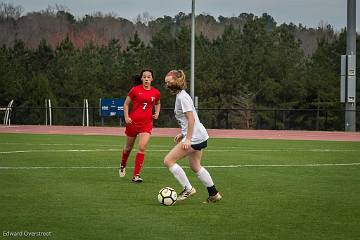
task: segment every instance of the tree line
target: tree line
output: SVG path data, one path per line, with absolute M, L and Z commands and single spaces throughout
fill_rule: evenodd
M 244 23 L 241 27 L 227 23 L 222 34 L 212 40 L 202 33 L 196 34 L 195 75 L 195 94 L 199 100 L 200 114 L 209 128 L 274 128 L 274 113 L 277 128 L 312 129 L 315 124 L 320 124 L 319 129 L 341 129 L 343 124 L 342 105 L 339 101 L 340 89 L 340 55 L 346 53 L 346 29 L 329 37 L 325 35 L 317 39 L 317 46 L 311 55 L 305 53 L 301 42 L 295 33 L 300 31 L 301 27 L 290 24 L 282 24 L 278 26 L 272 17 L 266 14 L 259 17 L 249 14 L 239 16 Z M 0 49 L 0 105 L 5 106 L 11 99 L 15 99 L 15 106 L 19 108 L 39 108 L 27 112 L 15 120 L 21 123 L 33 123 L 42 116 L 45 99 L 51 99 L 54 107 L 81 108 L 85 98 L 89 100 L 89 106 L 99 108 L 99 98 L 124 98 L 132 86 L 131 77 L 143 68 L 154 69 L 155 77 L 154 85 L 162 94 L 163 115 L 157 124 L 161 126 L 169 126 L 174 99 L 164 88 L 163 80 L 166 73 L 172 69 L 183 69 L 190 77 L 190 42 L 191 32 L 188 24 L 178 25 L 179 18 L 188 19 L 189 15 L 180 16 L 159 18 L 148 24 L 157 24 L 157 30 L 148 42 L 142 40 L 137 30 L 129 39 L 125 47 L 119 39 L 113 38 L 103 45 L 89 40 L 80 48 L 76 46 L 69 35 L 65 36 L 56 46 L 52 46 L 47 39 L 42 39 L 36 48 L 28 47 L 23 39 L 14 39 L 11 44 L 3 44 Z M 78 113 L 59 111 L 54 115 L 60 123 L 63 118 L 70 124 L 78 123 Z M 314 110 L 315 115 L 303 114 L 295 109 Z M 288 110 L 283 112 L 269 111 L 275 109 Z M 360 88 L 356 87 L 358 97 Z

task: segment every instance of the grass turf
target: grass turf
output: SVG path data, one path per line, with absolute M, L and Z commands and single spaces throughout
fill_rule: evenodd
M 162 167 L 162 158 L 172 146 L 172 139 L 153 137 L 150 141 L 142 174 L 145 183 L 135 184 L 131 182 L 134 153 L 130 156 L 126 177 L 122 179 L 117 175 L 121 149 L 124 144 L 124 138 L 111 136 L 33 135 L 21 134 L 0 134 L 0 234 L 5 239 L 21 239 L 25 237 L 10 237 L 5 234 L 20 232 L 51 232 L 50 237 L 41 237 L 47 239 L 342 239 L 360 239 L 360 233 L 360 165 L 347 165 L 351 163 L 360 164 L 360 143 L 354 142 L 260 140 L 210 139 L 202 163 L 210 172 L 216 185 L 223 194 L 224 198 L 220 203 L 210 205 L 201 203 L 208 197 L 206 190 L 191 171 L 185 168 L 190 180 L 199 192 L 187 201 L 178 202 L 172 207 L 161 206 L 157 201 L 157 191 L 165 186 L 174 187 L 179 193 L 182 189 L 168 170 Z M 187 167 L 187 162 L 183 160 L 179 164 Z

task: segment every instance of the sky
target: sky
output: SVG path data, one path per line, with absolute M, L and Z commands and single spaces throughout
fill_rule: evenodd
M 237 16 L 241 13 L 252 13 L 260 17 L 265 12 L 272 16 L 278 24 L 293 22 L 297 26 L 300 22 L 303 26 L 316 28 L 322 24 L 331 24 L 337 31 L 347 26 L 347 0 L 195 0 L 195 14 L 200 14 L 204 13 L 209 14 L 215 17 L 221 16 L 228 17 Z M 86 14 L 91 14 L 99 11 L 105 13 L 115 13 L 117 17 L 125 18 L 132 21 L 135 20 L 137 15 L 147 12 L 152 17 L 157 18 L 165 15 L 173 17 L 179 12 L 190 13 L 191 9 L 192 0 L 0 0 L 1 2 L 10 3 L 23 6 L 25 10 L 25 14 L 29 12 L 43 10 L 50 6 L 60 5 L 66 6 L 75 17 L 80 18 Z M 358 33 L 360 30 L 360 19 L 359 15 L 360 9 L 359 1 L 357 5 L 357 18 L 356 23 Z

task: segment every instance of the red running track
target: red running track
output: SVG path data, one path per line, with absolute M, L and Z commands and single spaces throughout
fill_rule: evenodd
M 208 129 L 209 137 L 220 138 L 230 138 L 253 139 L 272 139 L 295 140 L 314 140 L 337 141 L 360 141 L 360 132 L 340 132 L 318 131 L 305 131 L 283 130 L 252 130 Z M 0 133 L 16 133 L 39 134 L 62 134 L 85 135 L 105 135 L 124 136 L 124 127 L 92 127 L 70 126 L 54 126 L 32 125 L 14 125 L 12 126 L 0 126 Z M 172 137 L 181 131 L 176 128 L 153 128 L 153 136 Z

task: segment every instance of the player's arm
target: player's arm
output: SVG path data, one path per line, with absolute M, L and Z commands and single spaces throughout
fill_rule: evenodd
M 153 116 L 154 119 L 158 119 L 161 107 L 160 100 L 158 100 L 155 104 L 155 112 Z
M 192 111 L 189 111 L 184 113 L 186 118 L 187 118 L 188 124 L 186 138 L 183 144 L 183 148 L 185 149 L 189 149 L 191 147 L 191 143 L 190 141 L 193 134 L 194 127 L 195 123 L 195 119 Z
M 177 145 L 180 141 L 181 143 L 181 139 L 182 140 L 184 136 L 183 137 L 182 133 L 177 134 L 174 138 L 174 141 Z
M 132 123 L 132 119 L 129 116 L 129 108 L 131 101 L 131 99 L 128 95 L 125 100 L 123 108 L 124 112 L 124 115 L 125 121 L 127 124 L 131 124 Z

